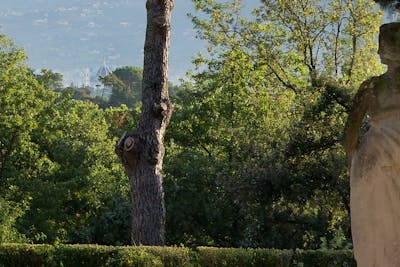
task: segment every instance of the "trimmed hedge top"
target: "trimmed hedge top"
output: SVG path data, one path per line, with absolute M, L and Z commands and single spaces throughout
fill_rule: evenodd
M 182 247 L 157 247 L 135 246 L 123 246 L 119 247 L 94 245 L 44 245 L 22 244 L 0 244 L 0 267 L 75 267 L 79 266 L 98 267 L 118 266 L 122 267 L 139 266 L 164 266 L 168 267 L 191 266 L 198 267 L 202 266 L 211 267 L 232 266 L 277 267 L 307 266 L 311 267 L 356 266 L 351 250 L 295 250 L 255 249 L 200 247 L 193 249 Z

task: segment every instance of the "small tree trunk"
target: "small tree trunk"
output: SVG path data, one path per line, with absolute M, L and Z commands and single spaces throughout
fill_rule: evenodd
M 132 242 L 137 245 L 164 245 L 165 215 L 164 196 L 162 182 L 162 166 L 164 154 L 164 137 L 173 109 L 169 100 L 168 89 L 168 55 L 170 35 L 170 20 L 173 0 L 147 0 L 146 6 L 147 10 L 147 22 L 146 37 L 144 49 L 144 59 L 142 93 L 142 113 L 137 131 L 129 134 L 124 134 L 116 144 L 116 152 L 122 160 L 130 182 L 132 203 Z

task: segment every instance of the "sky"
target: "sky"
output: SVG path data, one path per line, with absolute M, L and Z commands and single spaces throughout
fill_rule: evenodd
M 66 84 L 72 83 L 79 85 L 83 83 L 85 69 L 89 69 L 91 76 L 95 76 L 97 69 L 102 65 L 104 60 L 112 68 L 123 66 L 143 66 L 143 50 L 146 22 L 145 0 L 1 0 L 0 21 L 0 32 L 12 39 L 19 46 L 24 48 L 29 58 L 28 64 L 31 68 L 39 70 L 43 68 L 62 73 Z M 169 77 L 171 81 L 176 82 L 192 67 L 191 60 L 199 52 L 205 50 L 206 45 L 204 41 L 196 39 L 196 33 L 186 13 L 194 13 L 194 4 L 189 0 L 175 0 L 175 6 L 172 13 L 172 34 L 170 48 Z M 259 0 L 249 0 L 243 2 L 247 9 L 257 4 Z

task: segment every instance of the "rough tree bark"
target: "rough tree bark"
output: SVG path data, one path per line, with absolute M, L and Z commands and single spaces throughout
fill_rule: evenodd
M 168 89 L 168 55 L 170 36 L 170 19 L 173 6 L 173 0 L 147 0 L 146 6 L 147 12 L 147 22 L 146 37 L 144 49 L 144 58 L 142 92 L 142 112 L 137 131 L 130 133 L 125 133 L 118 141 L 115 148 L 117 154 L 121 158 L 130 182 L 132 205 L 132 243 L 138 245 L 164 245 L 165 215 L 164 196 L 162 182 L 162 168 L 164 153 L 164 137 L 166 129 L 169 123 L 173 108 L 169 100 Z

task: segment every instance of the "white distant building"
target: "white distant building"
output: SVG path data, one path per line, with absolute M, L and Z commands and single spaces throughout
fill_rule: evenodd
M 109 74 L 113 73 L 112 72 L 109 66 L 106 65 L 106 61 L 104 59 L 103 64 L 104 65 L 100 67 L 97 72 L 96 75 L 97 79 L 99 77 L 101 77 L 103 78 Z
M 112 72 L 111 68 L 107 65 L 105 59 L 103 61 L 103 65 L 100 67 L 96 73 L 95 82 L 95 87 L 92 89 L 90 91 L 92 97 L 100 96 L 108 99 L 112 93 L 112 89 L 110 88 L 104 87 L 99 78 L 103 78 L 112 73 Z
M 83 72 L 84 77 L 83 84 L 84 88 L 89 88 L 90 86 L 90 72 L 89 68 L 87 68 L 84 70 L 84 74 Z

